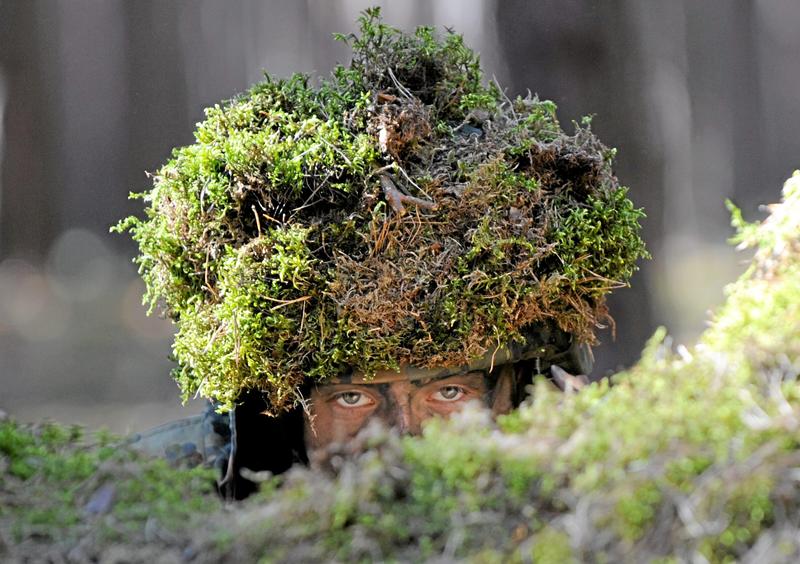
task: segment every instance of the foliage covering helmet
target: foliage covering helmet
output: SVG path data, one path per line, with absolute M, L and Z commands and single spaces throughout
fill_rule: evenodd
M 339 36 L 353 48 L 353 59 L 315 87 L 301 74 L 285 80 L 267 79 L 236 99 L 207 109 L 193 145 L 176 149 L 172 158 L 154 176 L 153 190 L 140 195 L 148 204 L 146 219 L 127 218 L 116 228 L 130 231 L 141 249 L 136 261 L 147 287 L 145 300 L 152 308 L 160 303 L 178 327 L 173 349 L 178 365 L 174 374 L 185 395 L 199 393 L 230 407 L 244 390 L 262 390 L 275 414 L 298 401 L 298 387 L 305 377 L 320 381 L 354 368 L 366 374 L 407 365 L 423 368 L 466 365 L 496 350 L 524 342 L 532 327 L 553 326 L 579 343 L 593 343 L 597 326 L 608 317 L 604 295 L 627 281 L 646 252 L 638 234 L 641 211 L 635 208 L 611 171 L 614 151 L 602 146 L 586 124 L 570 136 L 560 129 L 553 103 L 532 97 L 509 100 L 496 86 L 484 84 L 476 55 L 453 32 L 440 39 L 426 26 L 408 36 L 381 23 L 377 9 L 362 15 L 360 35 Z

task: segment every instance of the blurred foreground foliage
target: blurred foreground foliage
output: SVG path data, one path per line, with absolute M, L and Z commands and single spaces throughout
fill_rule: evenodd
M 697 345 L 674 349 L 663 331 L 653 337 L 636 367 L 573 395 L 560 394 L 540 383 L 526 406 L 494 423 L 485 411 L 471 409 L 450 420 L 428 425 L 422 438 L 404 438 L 373 428 L 340 452 L 334 452 L 319 471 L 300 467 L 263 483 L 261 492 L 244 502 L 226 507 L 216 500 L 206 471 L 170 469 L 160 461 L 140 459 L 100 437 L 87 446 L 78 430 L 49 425 L 29 427 L 7 421 L 0 424 L 0 559 L 71 561 L 347 561 L 453 559 L 479 562 L 660 561 L 796 561 L 800 556 L 800 451 L 800 387 L 800 172 L 785 183 L 783 203 L 770 207 L 770 216 L 759 225 L 745 223 L 734 208 L 739 244 L 756 249 L 751 268 L 727 290 L 728 298 Z

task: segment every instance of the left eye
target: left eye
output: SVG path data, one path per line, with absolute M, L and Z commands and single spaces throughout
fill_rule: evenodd
M 452 402 L 462 398 L 465 393 L 461 387 L 457 386 L 444 386 L 435 393 L 433 397 L 436 400 L 441 401 Z
M 367 406 L 371 401 L 366 395 L 359 392 L 344 392 L 336 395 L 336 402 L 340 405 L 348 408 Z

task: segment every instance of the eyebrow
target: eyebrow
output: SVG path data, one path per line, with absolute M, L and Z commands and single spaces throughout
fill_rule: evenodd
M 493 377 L 488 375 L 483 371 L 476 370 L 477 371 L 466 372 L 468 373 L 445 375 L 446 376 L 428 378 L 410 381 L 419 387 L 421 387 L 436 382 L 446 380 L 453 380 L 461 378 L 466 379 L 472 379 L 476 377 L 481 376 L 485 382 L 489 382 L 493 380 Z
M 489 384 L 493 379 L 493 378 L 480 371 L 472 371 L 472 372 L 461 374 L 445 376 L 438 378 L 431 378 L 417 381 L 413 381 L 418 387 L 422 387 L 434 383 L 448 380 L 452 380 L 456 382 L 461 381 L 472 381 L 479 377 L 481 378 L 484 384 Z
M 336 376 L 328 383 L 323 385 L 343 384 L 366 385 L 384 383 L 409 382 L 413 383 L 418 387 L 426 385 L 433 381 L 450 378 L 468 376 L 475 374 L 482 374 L 489 377 L 490 370 L 478 368 L 464 372 L 455 372 L 445 369 L 417 370 L 415 374 L 410 375 L 400 371 L 396 372 L 383 370 L 375 372 L 371 378 L 351 368 L 349 370 Z
M 496 378 L 483 371 L 478 370 L 461 374 L 449 375 L 421 379 L 405 380 L 417 388 L 421 388 L 433 383 L 446 380 L 467 379 L 471 379 L 480 376 L 487 388 L 491 387 Z M 358 387 L 367 386 L 379 389 L 398 382 L 363 382 L 353 383 L 348 379 L 339 382 L 326 384 L 316 384 L 315 388 L 321 393 L 329 393 L 324 391 L 328 388 L 346 388 L 350 389 L 354 386 Z
M 317 392 L 326 397 L 324 401 L 329 401 L 338 394 L 353 391 L 360 393 L 370 393 L 381 397 L 381 405 L 377 408 L 384 411 L 396 405 L 395 395 L 391 393 L 392 382 L 386 382 L 370 384 L 353 384 L 343 382 L 334 384 L 321 384 L 316 386 Z M 496 378 L 484 371 L 473 371 L 468 373 L 417 380 L 411 380 L 416 391 L 440 381 L 455 380 L 452 385 L 456 386 L 460 384 L 476 387 L 462 380 L 473 380 L 479 377 L 484 387 L 479 396 L 489 407 L 493 401 Z M 368 391 L 362 389 L 368 387 Z

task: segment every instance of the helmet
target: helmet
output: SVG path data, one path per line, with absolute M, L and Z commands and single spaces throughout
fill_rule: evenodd
M 452 32 L 440 40 L 428 27 L 406 35 L 383 24 L 374 10 L 361 17 L 361 34 L 349 38 L 354 60 L 315 87 L 301 74 L 284 80 L 267 79 L 239 97 L 208 109 L 191 146 L 179 148 L 155 175 L 153 189 L 140 195 L 148 205 L 145 218 L 124 219 L 116 228 L 130 231 L 141 249 L 136 261 L 148 288 L 144 299 L 152 308 L 160 304 L 178 326 L 173 349 L 178 366 L 174 374 L 186 397 L 199 393 L 231 409 L 245 392 L 256 391 L 267 401 L 262 410 L 276 415 L 302 401 L 302 383 L 357 373 L 369 380 L 384 371 L 457 371 L 473 365 L 488 368 L 508 362 L 568 363 L 578 371 L 585 372 L 597 326 L 609 319 L 604 295 L 627 282 L 645 251 L 639 235 L 641 211 L 635 208 L 612 172 L 613 151 L 600 144 L 586 122 L 570 135 L 560 128 L 553 103 L 533 97 L 509 99 L 494 85 L 484 85 L 477 58 Z
M 593 360 L 590 346 L 576 340 L 555 326 L 542 324 L 537 332 L 529 331 L 524 342 L 490 352 L 467 365 L 424 369 L 412 366 L 402 366 L 397 370 L 384 370 L 368 375 L 356 370 L 345 371 L 330 378 L 339 383 L 385 383 L 400 379 L 435 379 L 463 373 L 481 371 L 499 374 L 501 367 L 515 365 L 511 396 L 514 404 L 519 404 L 526 395 L 533 377 L 538 374 L 546 376 L 560 389 L 577 388 L 582 384 L 582 375 L 591 373 Z M 303 415 L 300 409 L 291 410 L 274 417 L 264 417 L 264 411 L 269 408 L 269 400 L 261 393 L 251 390 L 242 395 L 233 410 L 226 414 L 217 414 L 212 405 L 205 416 L 226 417 L 230 427 L 228 456 L 217 485 L 221 496 L 230 499 L 244 499 L 257 489 L 257 482 L 250 480 L 252 472 L 267 472 L 274 475 L 282 473 L 297 463 L 306 464 L 308 459 L 303 429 Z M 269 448 L 265 448 L 267 437 Z

